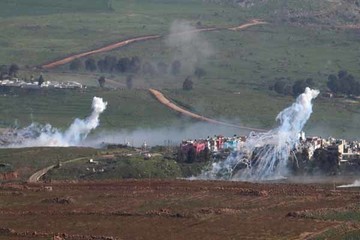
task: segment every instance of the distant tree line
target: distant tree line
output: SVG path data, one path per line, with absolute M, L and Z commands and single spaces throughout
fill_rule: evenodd
M 329 75 L 326 83 L 329 90 L 334 93 L 337 94 L 360 96 L 360 81 L 356 79 L 353 75 L 344 70 L 340 70 L 337 74 L 331 74 Z M 313 79 L 309 78 L 295 81 L 294 83 L 289 83 L 291 79 L 282 77 L 276 79 L 274 84 L 269 88 L 280 94 L 287 95 L 291 95 L 295 96 L 295 97 L 304 92 L 305 88 L 308 87 L 312 88 L 315 87 L 315 83 Z
M 180 74 L 182 69 L 182 64 L 180 60 L 175 60 L 168 64 L 162 61 L 155 63 L 147 61 L 143 61 L 138 56 L 117 58 L 116 56 L 110 56 L 108 55 L 103 58 L 97 60 L 93 58 L 88 58 L 84 60 L 80 59 L 76 59 L 72 61 L 69 65 L 69 69 L 72 71 L 86 70 L 91 72 L 112 73 L 117 73 L 128 74 L 126 81 L 126 85 L 129 90 L 133 87 L 133 76 L 137 74 L 150 75 L 149 76 L 170 74 L 176 76 Z M 187 76 L 183 83 L 183 90 L 193 90 L 193 81 L 191 76 Z M 193 75 L 199 79 L 204 77 L 207 73 L 203 68 L 197 67 L 194 70 Z M 104 76 L 101 76 L 98 80 L 99 86 L 103 88 L 105 87 L 106 80 Z
M 20 69 L 18 65 L 14 63 L 9 66 L 7 65 L 0 65 L 0 80 L 6 79 L 14 77 L 16 77 L 18 72 Z
M 344 70 L 340 70 L 337 75 L 331 73 L 328 77 L 327 85 L 328 87 L 333 93 L 338 94 L 352 95 L 359 96 L 360 94 L 360 83 L 353 75 L 349 74 Z
M 308 87 L 313 88 L 315 85 L 314 81 L 312 78 L 302 79 L 298 80 L 293 83 L 289 83 L 289 79 L 283 78 L 280 78 L 276 79 L 275 84 L 270 88 L 272 89 L 279 94 L 287 95 L 291 95 L 295 97 L 296 97 L 305 91 L 305 88 Z
M 76 71 L 84 69 L 91 72 L 98 71 L 104 73 L 111 73 L 115 72 L 122 73 L 130 73 L 135 74 L 139 73 L 151 75 L 160 74 L 167 74 L 178 75 L 181 71 L 182 64 L 180 60 L 175 60 L 169 65 L 161 61 L 156 63 L 152 63 L 147 61 L 143 62 L 138 56 L 128 57 L 124 57 L 118 58 L 114 56 L 106 56 L 96 61 L 94 58 L 87 58 L 84 62 L 80 59 L 76 59 L 69 64 L 69 70 Z M 197 76 L 203 76 L 205 71 L 199 71 L 198 69 Z

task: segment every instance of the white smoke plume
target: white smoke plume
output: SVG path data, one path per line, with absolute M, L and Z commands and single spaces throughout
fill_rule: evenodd
M 202 173 L 199 177 L 201 179 L 224 179 L 243 180 L 258 181 L 284 178 L 288 172 L 287 165 L 290 154 L 297 146 L 299 142 L 299 134 L 312 113 L 312 100 L 318 96 L 319 91 L 306 88 L 305 92 L 299 96 L 293 104 L 279 113 L 276 119 L 279 123 L 278 127 L 267 132 L 263 133 L 251 133 L 247 139 L 242 150 L 230 155 L 225 161 L 213 163 L 211 169 Z
M 183 70 L 189 73 L 193 72 L 195 67 L 199 64 L 201 64 L 209 57 L 214 53 L 214 49 L 206 39 L 200 34 L 201 30 L 194 28 L 196 27 L 191 26 L 190 22 L 183 20 L 176 20 L 171 24 L 170 29 L 170 33 L 167 39 L 166 38 L 166 43 L 169 47 L 174 48 L 175 52 L 174 59 L 181 60 Z
M 83 143 L 83 145 L 97 148 L 102 146 L 105 144 L 127 144 L 136 147 L 141 147 L 145 142 L 148 146 L 165 145 L 179 145 L 182 140 L 195 139 L 205 139 L 210 136 L 211 137 L 216 135 L 231 136 L 235 134 L 239 136 L 244 135 L 249 133 L 249 131 L 230 127 L 201 122 L 188 124 L 184 126 L 173 125 L 168 127 L 145 129 L 138 129 L 131 131 L 126 130 L 112 131 L 102 131 L 88 137 Z
M 354 183 L 350 184 L 337 186 L 337 188 L 347 188 L 356 187 L 360 187 L 360 180 L 355 180 Z
M 49 123 L 44 126 L 41 126 L 37 124 L 33 124 L 26 128 L 18 131 L 14 134 L 16 139 L 11 140 L 9 145 L 4 146 L 10 148 L 30 147 L 45 146 L 58 146 L 62 147 L 75 146 L 79 146 L 83 140 L 85 140 L 89 133 L 99 125 L 99 116 L 106 108 L 108 102 L 104 102 L 102 98 L 94 97 L 92 103 L 92 112 L 90 116 L 85 119 L 75 119 L 74 121 L 66 131 L 62 132 L 56 128 L 52 127 Z

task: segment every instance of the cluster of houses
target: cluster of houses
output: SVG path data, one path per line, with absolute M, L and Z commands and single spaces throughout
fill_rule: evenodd
M 221 135 L 217 135 L 219 136 L 209 137 L 206 139 L 184 140 L 181 143 L 180 147 L 182 152 L 186 154 L 190 149 L 194 149 L 197 155 L 198 154 L 199 154 L 206 149 L 210 150 L 210 152 L 215 153 L 217 153 L 225 150 L 236 151 L 240 150 L 245 142 L 247 137 L 234 135 L 233 137 L 225 137 Z
M 80 89 L 84 87 L 83 85 L 79 83 L 74 81 L 62 82 L 54 82 L 46 81 L 41 84 L 40 85 L 37 81 L 33 82 L 26 82 L 22 80 L 15 78 L 11 80 L 4 80 L 0 81 L 0 87 L 14 88 L 33 89 L 47 88 L 66 89 Z
M 318 149 L 323 149 L 338 155 L 339 157 L 339 163 L 346 163 L 353 160 L 360 160 L 360 141 L 349 141 L 341 139 L 336 139 L 331 137 L 326 139 L 319 137 L 305 137 L 305 133 L 299 133 L 299 143 L 296 147 L 297 151 L 307 150 L 310 159 L 312 159 L 315 151 Z M 181 150 L 184 155 L 187 155 L 190 150 L 194 151 L 197 154 L 199 154 L 206 149 L 210 151 L 212 154 L 216 154 L 226 152 L 241 151 L 243 147 L 246 142 L 247 138 L 246 136 L 240 136 L 226 137 L 219 135 L 220 136 L 209 137 L 205 139 L 185 140 L 181 142 L 180 147 Z
M 323 149 L 329 152 L 333 153 L 337 155 L 339 159 L 339 164 L 348 163 L 349 161 L 360 160 L 360 141 L 349 141 L 342 139 L 338 139 L 330 137 L 326 139 L 319 137 L 307 137 L 309 138 L 300 137 L 300 145 L 298 146 L 298 150 L 306 149 L 309 155 L 309 159 L 312 159 L 314 154 L 315 150 L 319 149 Z

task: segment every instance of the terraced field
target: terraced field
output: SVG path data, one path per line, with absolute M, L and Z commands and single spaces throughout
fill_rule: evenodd
M 330 218 L 308 217 L 299 212 L 331 212 L 357 205 L 360 194 L 359 189 L 345 190 L 335 190 L 332 184 L 251 183 L 241 182 L 213 182 L 174 180 L 129 180 L 125 181 L 81 182 L 56 182 L 45 184 L 9 184 L 0 186 L 0 239 L 48 239 L 56 235 L 64 239 L 193 239 L 332 239 L 333 235 L 338 239 L 349 239 L 348 236 L 355 236 L 354 230 L 359 228 L 358 218 Z

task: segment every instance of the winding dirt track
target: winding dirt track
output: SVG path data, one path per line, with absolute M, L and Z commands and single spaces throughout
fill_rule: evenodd
M 30 176 L 28 180 L 27 179 L 27 183 L 36 183 L 40 181 L 41 177 L 42 177 L 49 172 L 47 171 L 49 171 L 57 166 L 56 164 L 49 166 L 39 170 Z M 86 157 L 82 157 L 78 158 L 72 159 L 61 163 L 64 164 L 70 163 L 86 159 L 89 159 Z
M 153 89 L 149 89 L 150 93 L 161 103 L 171 109 L 182 114 L 193 118 L 199 120 L 215 124 L 236 128 L 253 131 L 262 132 L 267 130 L 263 129 L 253 128 L 248 127 L 244 127 L 228 123 L 223 122 L 205 117 L 191 112 L 184 109 L 176 105 L 166 98 L 162 93 L 157 90 Z
M 139 37 L 123 41 L 116 43 L 97 49 L 86 52 L 73 55 L 60 60 L 55 61 L 41 66 L 41 67 L 45 69 L 49 69 L 57 67 L 68 63 L 78 58 L 79 58 L 99 53 L 110 51 L 127 45 L 136 42 L 143 41 L 160 38 L 162 36 L 158 35 L 151 35 L 149 36 Z
M 162 38 L 162 36 L 158 35 L 151 35 L 147 36 L 139 37 L 130 39 L 113 44 L 97 49 L 69 56 L 63 59 L 52 62 L 41 66 L 44 69 L 51 69 L 68 63 L 78 58 L 109 51 L 125 46 L 132 43 Z M 154 89 L 148 89 L 160 102 L 168 107 L 173 110 L 190 117 L 203 121 L 215 124 L 247 130 L 254 131 L 265 131 L 267 130 L 254 128 L 244 127 L 232 124 L 219 121 L 202 116 L 191 112 L 181 108 L 176 105 L 168 100 L 162 93 Z M 191 31 L 181 32 L 172 35 L 180 35 L 185 33 L 194 32 L 206 32 L 220 30 L 227 30 L 236 31 L 243 30 L 252 26 L 259 25 L 267 24 L 268 23 L 259 19 L 253 19 L 248 22 L 239 26 L 235 27 L 225 28 L 218 28 L 214 27 L 210 28 L 196 29 Z
M 109 45 L 100 48 L 85 52 L 69 56 L 65 58 L 48 63 L 41 66 L 41 68 L 46 69 L 51 69 L 68 63 L 78 58 L 80 58 L 95 54 L 101 53 L 113 50 L 133 43 L 162 38 L 162 35 L 151 35 L 147 36 L 138 37 L 122 41 Z M 257 25 L 267 24 L 268 23 L 258 19 L 254 19 L 246 23 L 236 27 L 224 28 L 214 28 L 216 27 L 208 28 L 198 29 L 191 31 L 175 33 L 180 35 L 185 33 L 194 32 L 204 32 L 220 30 L 231 30 L 233 31 L 242 30 L 252 26 Z
M 40 178 L 45 175 L 48 171 L 54 168 L 55 168 L 56 165 L 51 165 L 36 172 L 32 175 L 29 178 L 27 182 L 30 183 L 34 183 L 39 182 Z

